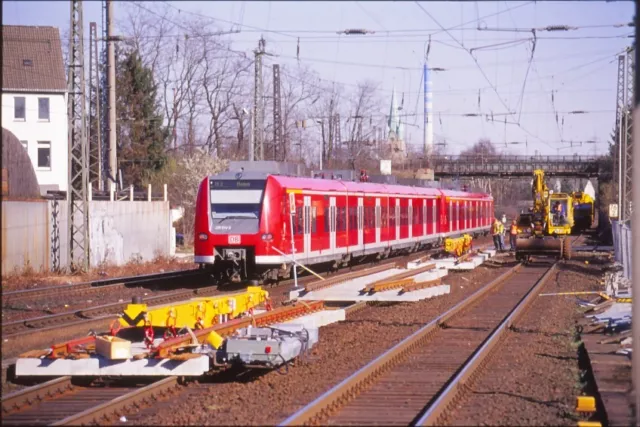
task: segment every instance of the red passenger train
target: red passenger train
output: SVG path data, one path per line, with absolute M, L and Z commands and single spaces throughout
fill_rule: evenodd
M 292 246 L 295 246 L 295 261 L 310 267 L 331 261 L 337 267 L 369 255 L 381 259 L 396 253 L 413 251 L 442 244 L 445 237 L 454 237 L 464 233 L 477 234 L 489 232 L 493 216 L 493 198 L 487 194 L 418 187 L 274 175 L 256 172 L 229 172 L 207 177 L 200 184 L 197 200 L 195 219 L 195 261 L 203 268 L 210 268 L 215 277 L 237 281 L 247 278 L 253 279 L 274 280 L 290 277 L 292 265 Z

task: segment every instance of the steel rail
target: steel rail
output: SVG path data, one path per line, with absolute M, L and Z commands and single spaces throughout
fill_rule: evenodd
M 20 390 L 5 396 L 2 399 L 2 414 L 5 415 L 11 413 L 24 407 L 32 405 L 36 402 L 42 401 L 46 398 L 61 394 L 73 388 L 71 381 L 71 377 L 65 376 L 50 381 Z
M 493 332 L 465 364 L 463 368 L 453 377 L 449 384 L 416 422 L 416 426 L 425 426 L 442 425 L 447 415 L 447 411 L 450 411 L 462 396 L 466 386 L 470 385 L 477 377 L 498 345 L 504 338 L 514 323 L 526 310 L 532 303 L 548 279 L 556 269 L 558 264 L 554 263 L 549 269 L 536 283 L 502 322 L 495 328 Z
M 346 396 L 354 395 L 359 388 L 366 385 L 391 367 L 399 359 L 426 340 L 443 324 L 448 320 L 492 290 L 511 276 L 523 266 L 519 263 L 471 295 L 425 325 L 382 354 L 304 407 L 283 421 L 280 425 L 301 425 L 322 417 L 323 413 L 339 406 Z
M 186 270 L 175 270 L 167 272 L 146 274 L 135 276 L 119 277 L 59 286 L 51 286 L 35 289 L 24 289 L 20 290 L 3 292 L 2 297 L 3 301 L 11 302 L 23 299 L 62 293 L 99 289 L 112 285 L 123 285 L 140 284 L 157 280 L 168 280 L 192 276 L 196 276 L 206 274 L 200 269 L 188 269 Z
M 79 310 L 51 315 L 37 317 L 2 323 L 1 327 L 3 331 L 2 338 L 23 337 L 27 334 L 38 333 L 51 330 L 56 329 L 62 326 L 70 326 L 110 318 L 122 311 L 130 302 L 111 303 Z M 204 296 L 215 293 L 218 289 L 216 286 L 191 290 L 180 291 L 172 293 L 145 298 L 144 302 L 148 304 L 160 304 L 167 303 L 190 297 L 200 296 Z M 54 325 L 47 327 L 46 326 L 53 323 Z M 101 315 L 103 312 L 108 314 Z
M 152 383 L 146 386 L 132 391 L 107 402 L 103 403 L 71 416 L 65 418 L 49 425 L 57 426 L 64 425 L 84 425 L 96 422 L 103 418 L 109 417 L 120 411 L 126 410 L 130 406 L 138 404 L 155 395 L 164 393 L 178 386 L 178 377 L 168 377 Z

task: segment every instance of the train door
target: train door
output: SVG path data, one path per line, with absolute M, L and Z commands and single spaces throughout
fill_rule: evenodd
M 330 197 L 329 218 L 329 230 L 330 238 L 329 253 L 334 255 L 336 247 L 336 197 Z
M 376 198 L 375 201 L 375 243 L 378 244 L 381 242 L 381 207 L 380 198 Z
M 304 247 L 303 249 L 304 253 L 303 257 L 305 258 L 308 257 L 311 251 L 311 232 L 312 228 L 311 213 L 311 196 L 304 196 Z
M 357 225 L 358 237 L 357 242 L 359 250 L 364 250 L 364 232 L 363 219 L 364 203 L 363 197 L 358 197 L 357 214 Z

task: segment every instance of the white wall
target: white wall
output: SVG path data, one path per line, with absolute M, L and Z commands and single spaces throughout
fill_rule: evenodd
M 158 255 L 170 256 L 170 248 L 171 228 L 169 202 L 158 201 L 146 202 L 136 202 L 122 201 L 118 202 L 102 201 L 91 201 L 89 208 L 90 248 L 91 265 L 96 266 L 103 262 L 119 265 L 125 264 L 137 256 L 146 261 L 150 261 Z
M 103 262 L 118 265 L 122 265 L 139 256 L 144 261 L 151 261 L 158 255 L 168 256 L 172 253 L 171 228 L 169 202 L 157 201 L 150 202 L 142 201 L 129 202 L 91 201 L 89 205 L 90 251 L 90 259 L 91 267 L 96 267 Z M 52 266 L 51 240 L 53 228 L 53 201 L 2 201 L 2 249 L 2 276 L 9 274 L 15 269 L 21 270 L 28 264 L 36 270 L 50 270 Z M 68 202 L 58 201 L 59 253 L 60 267 L 68 267 Z
M 40 185 L 58 185 L 59 191 L 66 191 L 68 180 L 68 130 L 66 94 L 58 94 L 6 93 L 2 92 L 2 126 L 15 134 L 20 141 L 28 141 L 27 149 Z M 38 141 L 51 141 L 51 168 L 38 168 Z M 25 120 L 14 120 L 14 99 L 17 95 L 25 97 Z M 41 96 L 49 98 L 49 121 L 38 120 L 38 100 Z

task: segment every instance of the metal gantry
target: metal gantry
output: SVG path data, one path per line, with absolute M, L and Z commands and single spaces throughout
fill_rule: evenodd
M 264 111 L 262 107 L 263 99 L 263 86 L 262 63 L 262 57 L 265 53 L 265 40 L 261 38 L 258 45 L 258 49 L 254 50 L 255 59 L 254 63 L 255 67 L 254 86 L 254 103 L 253 126 L 253 145 L 250 150 L 249 155 L 249 161 L 260 161 L 264 159 L 263 140 Z
M 628 49 L 626 57 L 626 80 L 625 97 L 624 126 L 622 130 L 624 135 L 623 139 L 624 143 L 622 149 L 622 196 L 623 202 L 619 208 L 622 214 L 621 218 L 623 221 L 630 220 L 633 207 L 632 203 L 633 171 L 633 134 L 632 136 L 633 122 L 632 118 L 634 103 L 633 104 L 634 84 L 634 65 L 635 61 L 634 56 L 635 54 L 634 49 Z
M 626 106 L 625 101 L 626 84 L 625 77 L 625 55 L 618 55 L 618 62 L 617 87 L 616 105 L 615 140 L 613 156 L 613 181 L 616 194 L 616 200 L 619 206 L 621 206 L 621 192 L 619 190 L 622 180 L 622 170 L 620 167 L 622 156 L 622 150 L 623 132 L 622 132 Z
M 90 104 L 89 137 L 90 174 L 89 179 L 90 185 L 97 181 L 99 192 L 104 190 L 102 171 L 103 162 L 102 157 L 102 130 L 100 125 L 102 120 L 101 115 L 100 81 L 99 62 L 100 64 L 97 35 L 97 24 L 94 22 L 90 22 L 90 68 L 89 76 L 94 93 L 90 94 L 91 100 Z
M 273 64 L 273 109 L 274 129 L 273 152 L 273 161 L 284 161 L 286 156 L 286 148 L 284 144 L 282 132 L 281 107 L 281 94 L 280 71 L 279 64 Z
M 82 1 L 75 0 L 71 1 L 70 27 L 68 90 L 68 144 L 69 150 L 68 221 L 69 233 L 68 262 L 72 270 L 87 269 L 89 265 L 88 208 L 87 188 L 88 184 L 89 154 L 86 131 L 85 87 Z

